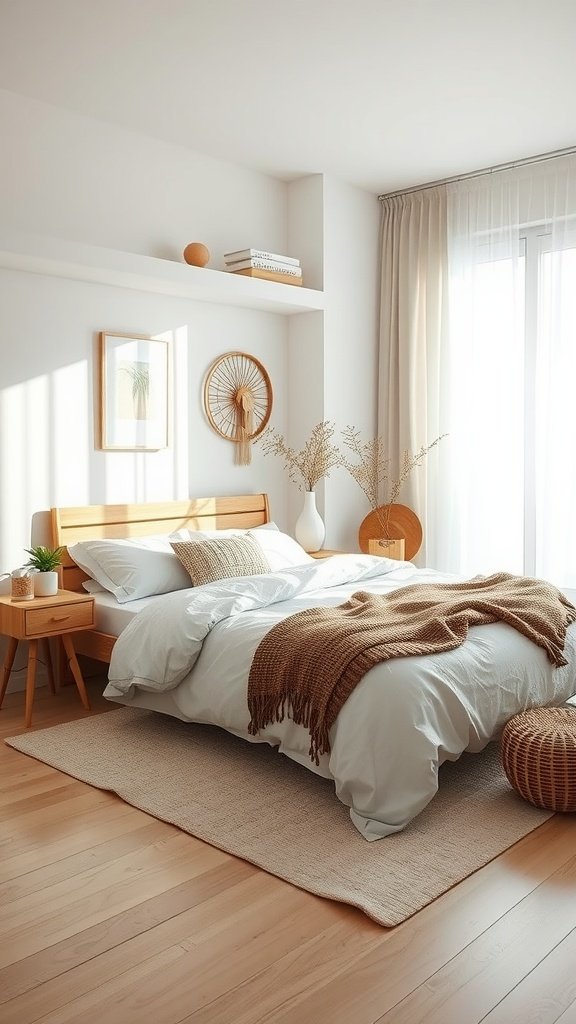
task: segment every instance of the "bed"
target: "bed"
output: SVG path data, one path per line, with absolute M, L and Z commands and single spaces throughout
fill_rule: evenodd
M 416 582 L 451 582 L 455 577 L 384 558 L 349 554 L 316 561 L 304 556 L 267 573 L 227 579 L 192 588 L 185 584 L 172 591 L 167 577 L 162 593 L 141 596 L 136 589 L 123 594 L 120 608 L 110 592 L 94 590 L 98 629 L 77 636 L 77 652 L 110 663 L 105 697 L 121 704 L 148 709 L 189 721 L 218 726 L 251 742 L 265 742 L 334 783 L 336 795 L 349 809 L 353 823 L 366 840 L 380 839 L 403 829 L 433 798 L 438 788 L 438 771 L 443 762 L 456 760 L 464 751 L 476 753 L 496 738 L 510 716 L 530 706 L 562 704 L 576 692 L 576 623 L 568 626 L 564 651 L 566 665 L 553 667 L 543 649 L 503 621 L 471 628 L 465 643 L 452 651 L 392 659 L 369 670 L 345 702 L 330 733 L 330 750 L 311 760 L 309 731 L 288 718 L 271 722 L 253 736 L 247 701 L 248 672 L 259 643 L 279 622 L 304 609 L 339 605 L 359 590 L 385 595 Z M 101 540 L 137 541 L 152 535 L 170 534 L 173 539 L 197 534 L 217 537 L 244 530 L 267 550 L 274 541 L 267 497 L 261 494 L 148 505 L 104 506 L 52 510 L 53 542 L 77 553 L 79 543 Z M 66 549 L 62 571 L 64 587 L 77 591 L 95 583 L 91 573 L 82 570 Z
M 260 526 L 271 521 L 267 494 L 254 494 L 243 496 L 201 498 L 171 502 L 112 505 L 100 505 L 51 508 L 51 545 L 64 548 L 61 570 L 61 583 L 64 589 L 84 593 L 83 585 L 90 577 L 68 554 L 68 547 L 78 542 L 104 538 L 117 539 L 142 537 L 154 534 L 170 534 L 184 528 L 197 531 L 210 530 L 247 529 Z M 96 629 L 80 633 L 75 639 L 75 652 L 109 664 L 117 634 Z

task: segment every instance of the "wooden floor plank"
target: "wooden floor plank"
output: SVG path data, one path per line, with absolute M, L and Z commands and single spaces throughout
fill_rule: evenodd
M 184 1018 L 181 1024 L 226 1024 L 233 1020 L 235 1024 L 252 1024 L 256 1021 L 272 1020 L 285 1006 L 297 1013 L 301 1001 L 311 989 L 327 985 L 338 976 L 344 966 L 349 967 L 369 950 L 379 947 L 382 941 L 382 929 L 350 908 L 343 912 L 340 908 L 337 922 L 258 970 L 236 987 L 228 988 L 231 978 L 219 979 L 217 986 L 213 986 L 215 998 Z M 211 992 L 204 984 L 205 979 L 201 974 L 199 981 L 206 996 Z
M 190 912 L 211 900 L 211 914 L 218 917 L 218 902 L 222 903 L 219 916 L 225 917 L 232 902 L 242 894 L 247 905 L 253 902 L 259 881 L 255 882 L 256 870 L 245 862 L 231 858 L 227 862 L 205 872 L 201 875 L 108 920 L 0 971 L 1 1020 L 6 1024 L 10 1021 L 33 1020 L 100 986 L 104 979 L 109 980 L 189 936 L 197 917 Z
M 576 1002 L 573 1002 L 569 1008 L 558 1018 L 556 1024 L 576 1024 Z
M 264 899 L 258 897 L 240 911 L 233 914 L 234 926 L 222 928 L 211 942 L 196 942 L 197 934 L 165 952 L 174 954 L 171 960 L 158 966 L 158 955 L 148 960 L 146 976 L 142 977 L 139 966 L 130 970 L 62 1008 L 57 1015 L 48 1014 L 40 1018 L 43 1024 L 68 1024 L 82 1020 L 83 1024 L 95 1024 L 110 1020 L 110 1014 L 121 1010 L 121 1020 L 127 1024 L 176 1024 L 182 1017 L 182 1005 L 194 1010 L 211 1001 L 214 992 L 220 992 L 222 985 L 234 987 L 248 976 L 273 962 L 278 953 L 301 947 L 310 935 L 325 928 L 327 921 L 335 919 L 334 907 L 326 901 L 321 901 L 315 915 L 311 915 L 304 894 L 286 887 L 271 900 L 268 892 Z
M 28 764 L 25 771 L 23 767 L 18 770 L 11 759 L 6 763 L 10 764 L 10 772 L 0 773 L 0 807 L 10 802 L 14 796 L 26 795 L 30 792 L 41 791 L 54 785 L 52 768 L 40 762 L 27 758 Z
M 26 873 L 51 864 L 79 852 L 97 847 L 100 843 L 104 842 L 150 823 L 150 817 L 120 801 L 110 801 L 99 807 L 86 812 L 81 816 L 82 827 L 73 829 L 58 824 L 56 828 L 50 824 L 32 835 L 24 833 L 19 842 L 13 841 L 10 847 L 10 855 L 5 851 L 0 860 L 0 882 L 16 878 Z
M 30 808 L 20 813 L 16 812 L 3 817 L 2 824 L 2 838 L 0 842 L 0 850 L 3 856 L 11 856 L 11 844 L 13 840 L 17 841 L 24 835 L 29 835 L 33 840 L 37 831 L 45 825 L 53 830 L 60 824 L 66 828 L 71 817 L 79 817 L 85 812 L 104 805 L 110 802 L 111 798 L 110 794 L 100 790 L 77 783 L 78 788 L 74 788 L 74 794 L 67 800 L 45 807 L 40 806 L 34 809 Z
M 142 848 L 164 838 L 171 833 L 164 822 L 152 821 L 135 830 L 126 832 L 115 838 L 83 851 L 57 860 L 8 881 L 0 882 L 0 907 L 34 895 L 34 906 L 41 906 L 42 892 L 52 888 L 52 892 L 57 893 L 57 889 L 53 889 L 57 884 L 68 882 L 80 874 L 82 884 L 89 874 L 103 865 L 137 852 Z
M 339 974 L 328 986 L 317 986 L 295 1010 L 288 1008 L 274 1018 L 280 1024 L 299 1024 L 299 1020 L 328 1021 L 332 1024 L 372 1024 L 403 999 L 496 922 L 502 919 L 542 882 L 572 858 L 576 843 L 576 821 L 555 817 L 488 865 L 465 880 L 398 927 L 383 934 L 382 944 Z
M 540 1024 L 554 1024 L 576 1001 L 576 927 L 569 935 L 550 952 L 510 993 L 504 996 L 498 1004 L 484 1019 L 484 1024 L 527 1024 L 531 1021 L 536 1021 Z
M 16 898 L 4 907 L 0 921 L 0 944 L 4 935 L 16 928 L 21 929 L 34 920 L 38 926 L 41 921 L 57 912 L 74 904 L 79 900 L 85 901 L 105 890 L 120 886 L 127 888 L 133 880 L 144 883 L 148 875 L 168 866 L 173 862 L 182 861 L 192 864 L 195 858 L 209 859 L 213 864 L 221 862 L 227 855 L 198 845 L 192 846 L 187 842 L 188 837 L 179 832 L 168 832 L 163 827 L 164 823 L 155 822 L 135 850 L 131 839 L 125 852 L 121 855 L 89 865 L 79 872 L 72 872 L 40 890 L 35 889 Z
M 210 847 L 189 849 L 186 844 L 178 842 L 174 850 L 170 849 L 163 855 L 159 849 L 149 864 L 131 878 L 125 863 L 117 872 L 104 870 L 85 895 L 77 886 L 78 878 L 74 879 L 71 887 L 65 889 L 56 897 L 49 889 L 47 899 L 38 911 L 33 902 L 27 900 L 23 909 L 19 906 L 20 900 L 8 906 L 0 921 L 0 967 L 6 966 L 73 935 L 78 935 L 87 927 L 109 919 L 124 910 L 132 909 L 137 904 L 200 874 L 209 868 L 223 862 L 226 856 Z
M 188 951 L 179 945 L 174 945 L 151 958 L 146 959 L 119 977 L 103 983 L 80 997 L 54 1011 L 43 1015 L 36 1019 L 43 1024 L 94 1024 L 130 1024 L 137 1021 L 141 1024 L 150 1019 L 149 1014 L 155 1012 L 153 1007 L 163 992 L 169 969 L 172 965 L 188 956 Z M 138 1004 L 135 1013 L 131 1013 L 126 1004 L 126 995 Z M 160 1020 L 165 1024 L 167 1019 L 156 1017 L 155 1024 Z M 23 1024 L 21 1017 L 17 1017 L 18 1024 Z M 25 1024 L 33 1024 L 28 1019 Z
M 378 1019 L 378 1024 L 451 1024 L 467 1019 L 479 1022 L 517 985 L 531 972 L 550 951 L 570 934 L 574 924 L 576 881 L 576 856 L 457 955 L 403 1000 Z
M 23 795 L 14 793 L 11 799 L 4 799 L 1 807 L 1 811 L 4 822 L 8 823 L 15 818 L 21 819 L 24 815 L 31 814 L 64 802 L 67 808 L 70 805 L 66 802 L 76 796 L 80 797 L 85 796 L 85 784 L 70 777 L 62 775 L 58 785 L 45 785 L 41 787 L 36 787 L 36 792 L 29 792 Z

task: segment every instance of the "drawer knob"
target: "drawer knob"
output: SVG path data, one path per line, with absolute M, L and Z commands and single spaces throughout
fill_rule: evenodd
M 70 617 L 67 615 L 63 615 L 65 616 L 53 616 L 50 621 L 57 623 L 58 622 L 62 622 L 66 621 Z

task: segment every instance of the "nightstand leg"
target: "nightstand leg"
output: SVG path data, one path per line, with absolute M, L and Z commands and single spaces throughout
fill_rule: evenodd
M 29 641 L 28 664 L 26 683 L 25 723 L 26 728 L 30 727 L 32 722 L 32 713 L 34 697 L 36 671 L 37 663 L 37 654 L 38 642 L 35 638 Z
M 56 692 L 54 675 L 50 647 L 50 642 L 48 638 L 44 638 L 42 641 L 42 645 L 44 650 L 48 677 L 48 683 L 51 692 L 54 696 Z
M 7 687 L 13 664 L 18 644 L 18 640 L 14 638 L 10 637 L 4 663 L 3 670 L 2 682 L 0 690 L 0 709 L 3 702 Z
M 61 635 L 56 640 L 56 658 L 55 665 L 57 684 L 59 690 L 64 685 L 66 681 L 64 677 L 65 673 L 65 665 L 64 652 Z
M 85 708 L 89 710 L 90 706 L 84 682 L 76 656 L 71 638 L 68 634 L 62 634 L 62 642 L 67 655 L 71 671 L 75 681 L 80 697 Z

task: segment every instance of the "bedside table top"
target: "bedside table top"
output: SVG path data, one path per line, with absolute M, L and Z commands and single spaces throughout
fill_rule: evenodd
M 93 600 L 93 595 L 64 590 L 58 590 L 58 594 L 47 597 L 35 597 L 32 599 L 22 600 L 12 599 L 10 595 L 0 595 L 0 604 L 11 606 L 36 608 L 49 607 L 52 605 L 59 605 Z

